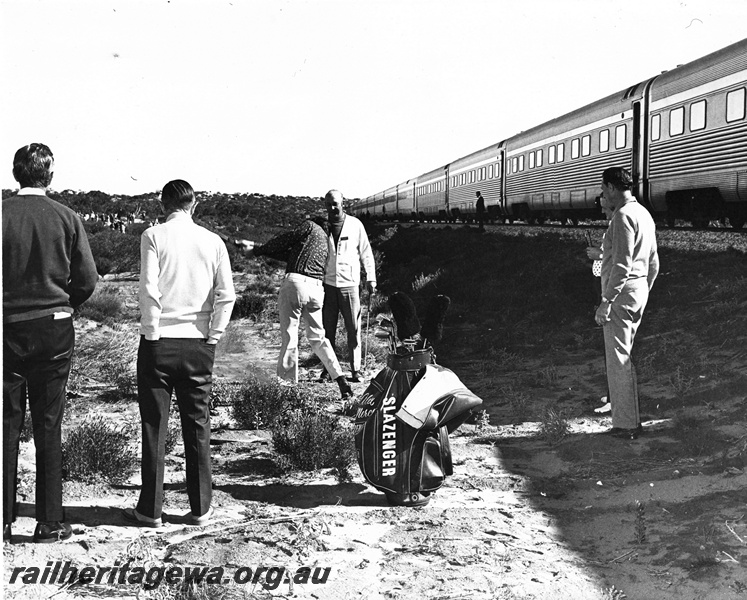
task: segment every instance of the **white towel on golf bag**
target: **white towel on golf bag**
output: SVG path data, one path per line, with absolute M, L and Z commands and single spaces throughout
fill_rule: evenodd
M 421 429 L 427 421 L 433 405 L 443 397 L 463 390 L 470 392 L 453 372 L 446 368 L 438 365 L 427 365 L 423 376 L 406 397 L 395 416 L 403 422 L 415 429 Z

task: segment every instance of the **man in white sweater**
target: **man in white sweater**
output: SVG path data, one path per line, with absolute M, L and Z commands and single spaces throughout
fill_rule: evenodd
M 124 517 L 140 525 L 158 527 L 162 525 L 162 512 L 165 448 L 172 391 L 175 391 L 180 414 L 185 451 L 187 490 L 191 511 L 186 519 L 197 526 L 206 523 L 212 515 L 211 503 L 212 493 L 209 399 L 216 345 L 229 321 L 235 300 L 231 268 L 225 245 L 217 235 L 193 223 L 192 216 L 197 203 L 192 187 L 186 181 L 174 180 L 164 186 L 161 202 L 167 218 L 165 223 L 149 227 L 141 237 L 141 266 L 139 300 L 141 315 L 141 336 L 137 363 L 138 400 L 142 422 L 142 486 L 137 508 L 124 510 Z

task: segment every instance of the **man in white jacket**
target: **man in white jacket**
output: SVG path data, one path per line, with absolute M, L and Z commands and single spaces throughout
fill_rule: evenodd
M 329 243 L 329 252 L 325 270 L 324 287 L 325 293 L 323 311 L 323 323 L 326 335 L 334 350 L 338 316 L 342 313 L 347 335 L 352 382 L 359 381 L 358 374 L 361 368 L 361 344 L 360 340 L 361 312 L 359 289 L 361 277 L 361 262 L 365 270 L 368 293 L 373 294 L 376 288 L 376 277 L 373 253 L 365 230 L 361 221 L 343 211 L 343 194 L 337 190 L 330 190 L 325 196 L 324 200 L 330 226 Z

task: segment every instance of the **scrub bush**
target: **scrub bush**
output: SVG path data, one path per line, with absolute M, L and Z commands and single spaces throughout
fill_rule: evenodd
M 63 475 L 66 480 L 82 481 L 93 483 L 104 479 L 114 484 L 127 480 L 135 471 L 139 465 L 138 455 L 131 445 L 131 441 L 137 437 L 132 426 L 115 426 L 100 415 L 89 419 L 69 431 L 62 445 L 62 465 Z
M 263 429 L 271 426 L 281 414 L 290 408 L 302 406 L 305 402 L 301 389 L 294 386 L 281 386 L 277 380 L 262 381 L 254 375 L 250 375 L 241 386 L 236 395 L 232 409 L 232 416 L 240 427 L 246 429 Z
M 135 271 L 139 268 L 140 256 L 140 238 L 137 236 L 109 229 L 105 229 L 88 236 L 91 249 L 98 273 L 103 276 L 109 273 L 118 273 L 126 271 Z
M 275 451 L 280 457 L 281 467 L 310 471 L 325 468 L 335 468 L 340 483 L 351 479 L 350 468 L 356 458 L 353 428 L 341 426 L 341 420 L 317 406 L 305 406 L 284 413 L 275 423 L 272 428 L 272 438 Z
M 268 304 L 268 296 L 254 291 L 245 292 L 237 295 L 231 318 L 234 319 L 251 317 L 257 320 L 261 317 Z
M 104 285 L 98 285 L 91 297 L 77 309 L 77 316 L 85 317 L 91 320 L 104 323 L 108 323 L 115 322 L 122 319 L 122 314 L 125 308 L 125 304 L 120 291 L 118 288 Z

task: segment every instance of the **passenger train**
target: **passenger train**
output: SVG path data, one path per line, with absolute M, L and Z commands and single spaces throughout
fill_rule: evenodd
M 507 221 L 522 220 L 534 225 L 553 218 L 566 222 L 601 218 L 599 203 L 601 173 L 607 167 L 622 166 L 632 171 L 635 195 L 658 220 L 673 225 L 676 219 L 688 221 L 696 227 L 706 227 L 711 220 L 728 221 L 736 229 L 742 228 L 747 218 L 747 38 L 704 57 L 638 83 L 574 111 L 358 201 L 349 207 L 356 216 L 384 220 L 471 221 L 475 216 L 476 192 L 482 192 L 489 220 Z

